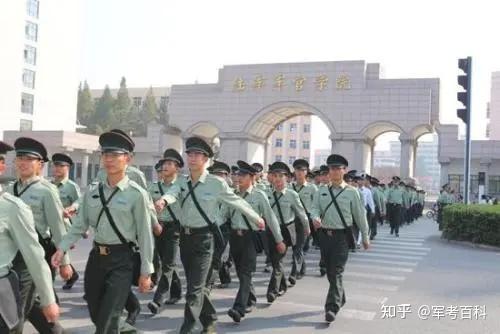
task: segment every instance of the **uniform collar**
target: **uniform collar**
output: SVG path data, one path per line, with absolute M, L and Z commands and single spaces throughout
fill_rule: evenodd
M 23 182 L 20 178 L 18 181 L 19 184 L 24 187 L 32 183 L 41 179 L 41 177 L 39 176 L 34 176 L 25 181 Z
M 200 176 L 198 180 L 198 182 L 205 183 L 206 179 L 209 174 L 209 172 L 205 169 Z M 188 181 L 192 181 L 191 176 L 190 174 L 188 177 Z
M 348 184 L 344 181 L 342 181 L 340 185 L 336 186 L 331 183 L 327 186 L 334 188 L 335 189 L 341 188 L 339 189 L 344 189 L 347 185 Z
M 127 188 L 130 181 L 129 177 L 126 174 L 117 184 L 116 187 L 117 187 L 122 191 L 126 189 Z M 107 178 L 105 184 L 108 188 L 112 189 L 108 183 Z
M 177 174 L 169 183 L 167 183 L 163 180 L 160 181 L 163 185 L 168 186 L 176 182 L 178 177 L 177 178 Z
M 249 195 L 253 192 L 254 188 L 253 184 L 252 186 L 251 184 L 248 189 L 244 192 L 240 192 L 240 195 L 250 194 Z
M 63 178 L 60 182 L 56 182 L 54 179 L 54 184 L 57 186 L 66 184 L 69 180 L 69 179 L 70 178 L 67 177 Z
M 282 189 L 284 190 L 279 191 L 275 188 L 273 188 L 273 191 L 277 193 L 280 193 L 285 194 L 286 190 L 287 192 L 288 187 L 286 186 Z

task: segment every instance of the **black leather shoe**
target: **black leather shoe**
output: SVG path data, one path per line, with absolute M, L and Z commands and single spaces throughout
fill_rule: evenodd
M 324 268 L 320 268 L 320 276 L 322 277 L 326 275 L 326 269 Z
M 180 299 L 181 298 L 176 297 L 172 297 L 167 300 L 166 300 L 164 304 L 167 305 L 172 305 L 177 303 Z
M 232 308 L 228 310 L 228 315 L 232 318 L 234 322 L 239 323 L 241 320 L 241 314 L 236 310 Z
M 62 289 L 64 290 L 68 290 L 72 288 L 75 282 L 79 279 L 79 275 L 78 272 L 74 271 L 72 277 L 63 285 Z
M 335 319 L 335 313 L 332 311 L 327 311 L 325 315 L 325 321 L 329 323 L 333 322 Z
M 292 276 L 290 276 L 288 280 L 291 286 L 294 286 L 296 283 L 296 278 Z
M 129 312 L 127 318 L 126 317 L 126 322 L 132 326 L 134 326 L 136 322 L 137 317 L 140 313 L 140 308 L 137 308 L 135 311 Z
M 217 333 L 216 330 L 215 322 L 212 323 L 204 327 L 202 333 L 205 334 L 215 334 Z
M 273 303 L 276 299 L 276 295 L 274 293 L 271 293 L 267 294 L 267 299 L 268 303 Z
M 158 314 L 159 312 L 160 306 L 157 302 L 153 301 L 149 303 L 148 303 L 147 307 L 148 307 L 152 314 Z
M 245 313 L 250 313 L 254 310 L 256 306 L 255 304 L 250 304 L 252 305 L 248 305 L 245 309 Z

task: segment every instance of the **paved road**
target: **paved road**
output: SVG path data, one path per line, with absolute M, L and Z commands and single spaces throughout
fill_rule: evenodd
M 270 306 L 266 302 L 265 295 L 269 274 L 262 272 L 264 257 L 259 257 L 258 270 L 254 280 L 259 301 L 258 307 L 239 324 L 234 324 L 226 314 L 237 291 L 236 277 L 228 289 L 214 289 L 212 296 L 219 315 L 218 332 L 223 333 L 331 333 L 454 333 L 458 330 L 462 333 L 499 333 L 500 320 L 496 315 L 500 314 L 500 252 L 473 248 L 449 243 L 440 239 L 435 223 L 425 219 L 401 229 L 400 239 L 390 235 L 387 226 L 380 227 L 379 233 L 370 250 L 351 253 L 344 277 L 347 294 L 347 302 L 334 323 L 329 326 L 324 323 L 323 305 L 328 285 L 326 277 L 320 279 L 318 269 L 319 251 L 311 250 L 306 258 L 309 266 L 308 275 Z M 62 324 L 72 333 L 92 333 L 92 327 L 89 320 L 85 302 L 82 298 L 82 283 L 81 279 L 69 293 L 59 292 L 62 302 Z M 143 311 L 138 320 L 137 327 L 145 333 L 165 333 L 176 332 L 182 321 L 183 304 L 166 307 L 158 316 L 151 317 L 146 305 L 152 295 L 140 295 Z M 85 240 L 79 243 L 72 256 L 78 270 L 83 271 L 90 242 Z M 421 305 L 429 305 L 431 312 L 428 320 L 419 319 L 417 312 Z M 443 307 L 444 318 L 438 320 L 432 317 L 441 315 L 439 305 Z M 455 314 L 458 318 L 470 316 L 470 320 L 450 319 Z M 405 314 L 403 304 L 410 304 L 407 308 L 406 319 L 400 319 Z M 482 319 L 482 305 L 486 308 L 486 319 Z M 289 272 L 291 259 L 287 259 L 286 264 Z M 395 312 L 395 317 L 389 317 L 391 310 Z M 468 307 L 479 306 L 475 311 Z M 25 333 L 34 332 L 28 328 Z

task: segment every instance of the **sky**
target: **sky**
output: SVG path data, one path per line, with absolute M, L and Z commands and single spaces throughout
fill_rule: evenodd
M 457 73 L 457 58 L 473 56 L 472 98 L 473 126 L 472 134 L 475 139 L 484 138 L 486 107 L 490 94 L 491 71 L 500 71 L 500 44 L 498 40 L 498 16 L 500 5 L 493 1 L 403 1 L 379 0 L 375 1 L 261 0 L 244 1 L 228 0 L 84 0 L 81 80 L 87 80 L 91 88 L 101 88 L 105 85 L 118 86 L 121 77 L 125 75 L 129 87 L 138 86 L 166 86 L 174 84 L 213 83 L 217 81 L 218 69 L 225 65 L 319 61 L 361 60 L 381 63 L 383 78 L 441 78 L 441 123 L 459 123 L 456 114 Z

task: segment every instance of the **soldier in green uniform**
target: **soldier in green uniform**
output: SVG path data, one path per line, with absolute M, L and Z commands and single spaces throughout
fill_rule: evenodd
M 209 298 L 209 290 L 206 286 L 207 278 L 210 268 L 215 247 L 220 247 L 223 239 L 216 223 L 216 216 L 219 211 L 219 203 L 223 203 L 247 216 L 250 222 L 260 227 L 264 225 L 264 221 L 245 200 L 235 194 L 225 181 L 219 177 L 207 173 L 206 166 L 209 158 L 213 157 L 213 150 L 203 139 L 196 137 L 186 139 L 186 149 L 189 172 L 188 179 L 179 179 L 174 187 L 170 188 L 163 197 L 165 205 L 171 205 L 177 201 L 181 204 L 181 228 L 180 251 L 186 277 L 187 289 L 183 323 L 180 330 L 181 334 L 197 332 L 197 321 L 201 322 L 204 333 L 215 333 L 216 311 Z M 156 201 L 157 211 L 161 211 L 163 207 Z
M 294 248 L 295 258 L 297 259 L 297 263 L 294 262 L 292 268 L 292 276 L 296 276 L 297 279 L 301 279 L 306 273 L 306 262 L 303 254 L 309 250 L 310 239 L 311 234 L 315 240 L 317 235 L 313 232 L 312 221 L 310 217 L 310 212 L 312 208 L 312 200 L 317 188 L 314 184 L 309 183 L 306 178 L 309 170 L 309 164 L 307 160 L 303 159 L 298 159 L 293 162 L 295 181 L 291 185 L 293 190 L 297 192 L 301 203 L 304 208 L 309 224 L 311 232 L 309 236 L 305 237 L 302 223 L 299 218 L 295 220 L 295 225 L 297 237 L 297 243 Z
M 372 189 L 373 198 L 375 206 L 375 215 L 372 226 L 371 230 L 376 232 L 377 228 L 376 227 L 378 222 L 382 222 L 386 214 L 386 206 L 384 196 L 380 188 L 380 182 L 376 177 L 371 177 L 370 180 L 372 186 L 371 191 Z M 369 237 L 373 240 L 372 236 Z
M 10 145 L 2 141 L 0 141 L 0 176 L 4 174 L 6 167 L 5 159 L 7 152 L 12 151 L 14 148 Z M 2 183 L 0 183 L 0 192 L 2 192 Z M 8 184 L 7 180 L 5 179 L 3 183 Z
M 282 162 L 274 162 L 270 167 L 270 171 L 273 175 L 273 191 L 270 197 L 270 203 L 278 220 L 286 248 L 295 246 L 297 238 L 295 227 L 295 220 L 299 219 L 303 225 L 303 232 L 306 236 L 310 234 L 309 223 L 304 208 L 300 201 L 299 195 L 293 190 L 287 187 L 286 183 L 287 177 L 290 173 L 290 170 L 286 164 Z M 275 241 L 270 238 L 269 253 L 273 268 L 273 272 L 268 286 L 267 295 L 267 299 L 269 303 L 273 303 L 277 296 L 284 294 L 287 288 L 282 260 L 286 254 L 286 250 L 283 254 L 278 253 L 274 246 Z M 292 286 L 296 284 L 296 272 L 290 274 L 289 281 Z M 292 260 L 298 269 L 297 259 L 293 253 Z
M 389 234 L 395 234 L 396 237 L 399 237 L 399 229 L 402 219 L 402 207 L 404 203 L 404 196 L 402 188 L 400 184 L 400 179 L 397 175 L 392 178 L 392 187 L 389 188 L 387 195 L 387 208 L 388 218 L 390 225 L 391 230 Z
M 56 188 L 48 181 L 41 177 L 44 162 L 48 161 L 47 150 L 43 144 L 31 138 L 21 137 L 16 140 L 14 144 L 16 155 L 15 164 L 18 180 L 8 187 L 6 191 L 20 199 L 31 208 L 35 223 L 35 227 L 40 245 L 44 248 L 46 261 L 50 264 L 50 258 L 55 251 L 55 243 L 59 242 L 66 232 L 66 228 L 63 218 L 63 208 Z M 40 333 L 61 333 L 63 330 L 59 323 L 49 323 L 43 315 L 42 309 L 35 293 L 35 283 L 30 274 L 22 254 L 18 253 L 13 262 L 13 269 L 19 277 L 20 283 L 21 301 L 25 316 Z M 60 276 L 67 281 L 73 274 L 70 264 L 69 256 L 65 256 L 59 268 Z M 51 267 L 53 281 L 55 279 L 56 269 Z
M 264 168 L 262 164 L 257 162 L 253 163 L 252 162 L 252 166 L 257 172 L 256 176 L 255 174 L 255 179 L 254 183 L 257 188 L 263 191 L 267 191 L 270 186 L 269 182 L 263 177 Z
M 168 206 L 158 213 L 158 220 L 163 228 L 162 233 L 156 239 L 155 245 L 160 257 L 161 263 L 161 276 L 155 293 L 152 302 L 148 303 L 148 307 L 153 314 L 157 314 L 163 304 L 174 304 L 181 298 L 182 288 L 181 282 L 176 267 L 176 260 L 179 248 L 180 228 L 180 207 L 178 202 Z M 151 185 L 148 190 L 154 202 L 158 201 L 165 193 L 176 181 L 179 176 L 179 171 L 185 165 L 181 155 L 174 149 L 168 149 L 163 153 L 163 158 L 158 162 L 160 179 Z M 169 293 L 169 299 L 166 300 L 167 293 Z
M 31 209 L 23 201 L 8 193 L 0 193 L 0 321 L 0 333 L 19 334 L 23 333 L 24 317 L 24 310 L 20 296 L 20 282 L 18 277 L 12 269 L 12 262 L 16 256 L 22 257 L 32 281 L 36 281 L 35 292 L 39 297 L 41 312 L 47 323 L 55 323 L 59 315 L 59 308 L 55 300 L 50 269 L 44 258 L 45 254 L 44 250 L 39 243 Z
M 118 333 L 120 329 L 120 317 L 130 291 L 133 281 L 137 279 L 137 283 L 141 292 L 149 291 L 151 284 L 150 275 L 153 271 L 153 238 L 151 226 L 150 198 L 147 192 L 139 185 L 126 176 L 126 168 L 131 159 L 130 155 L 133 151 L 134 143 L 128 136 L 113 132 L 107 132 L 98 137 L 102 152 L 102 160 L 107 176 L 105 181 L 92 186 L 85 194 L 69 232 L 59 244 L 58 249 L 52 260 L 53 265 L 57 266 L 68 249 L 81 238 L 83 232 L 92 227 L 94 231 L 94 240 L 85 271 L 84 290 L 91 319 L 96 327 L 96 333 Z M 134 275 L 134 270 L 137 270 L 138 279 Z M 137 255 L 137 247 L 141 250 Z
M 330 285 L 325 304 L 325 320 L 330 323 L 334 321 L 337 314 L 346 301 L 342 275 L 348 258 L 348 237 L 353 244 L 351 230 L 354 220 L 357 223 L 362 235 L 363 245 L 365 249 L 369 248 L 368 228 L 365 210 L 358 190 L 346 184 L 343 179 L 348 162 L 345 158 L 339 155 L 333 154 L 326 159 L 330 170 L 329 174 L 330 184 L 321 186 L 315 195 L 311 214 L 315 228 L 319 231 L 321 251 L 327 268 L 327 275 Z
M 228 210 L 228 206 L 224 206 L 231 216 L 231 221 L 230 251 L 235 264 L 240 286 L 232 308 L 228 310 L 228 315 L 236 322 L 240 322 L 241 318 L 251 311 L 256 304 L 256 297 L 252 281 L 252 275 L 256 268 L 256 247 L 254 243 L 254 237 L 252 233 L 262 227 L 250 222 L 247 217 L 234 210 Z M 266 194 L 253 185 L 257 169 L 243 161 L 238 161 L 239 172 L 239 191 L 236 193 L 247 201 L 257 213 L 263 217 L 266 222 L 266 224 L 276 243 L 276 248 L 278 252 L 284 252 L 286 247 L 283 242 L 278 222 L 271 208 Z M 227 213 L 221 212 L 220 216 L 223 220 Z
M 53 170 L 52 168 L 53 179 L 52 183 L 57 187 L 62 204 L 64 209 L 70 208 L 73 203 L 77 202 L 81 195 L 79 186 L 76 183 L 69 179 L 69 173 L 70 169 L 73 165 L 73 160 L 68 155 L 61 153 L 56 153 L 52 155 Z M 70 290 L 74 284 L 78 279 L 79 275 L 75 268 L 72 265 L 73 275 L 63 286 L 63 290 Z M 65 221 L 69 222 L 71 225 L 71 218 L 67 217 Z

